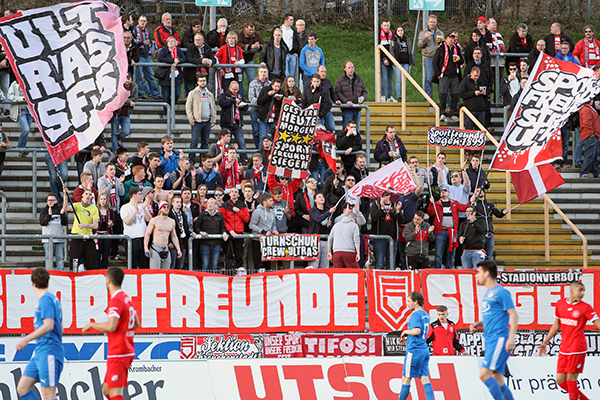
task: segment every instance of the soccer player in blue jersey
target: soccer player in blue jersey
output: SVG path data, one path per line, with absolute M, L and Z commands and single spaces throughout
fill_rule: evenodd
M 506 363 L 515 345 L 515 336 L 518 324 L 518 316 L 509 292 L 503 287 L 497 283 L 497 264 L 491 260 L 486 260 L 477 264 L 478 269 L 477 276 L 478 285 L 485 286 L 487 290 L 482 299 L 482 310 L 483 320 L 471 325 L 470 329 L 473 333 L 479 325 L 484 327 L 485 354 L 480 373 L 480 378 L 488 388 L 494 400 L 513 400 L 513 396 L 508 386 L 504 384 L 504 375 Z M 510 331 L 508 326 L 510 322 Z
M 427 400 L 434 400 L 434 394 L 432 386 L 429 380 L 429 366 L 430 352 L 426 340 L 428 331 L 430 324 L 430 317 L 428 313 L 423 310 L 424 298 L 420 292 L 411 292 L 407 298 L 407 306 L 412 312 L 408 322 L 408 330 L 402 332 L 401 339 L 407 338 L 407 343 L 405 359 L 403 369 L 402 385 L 399 400 L 406 400 L 410 393 L 411 378 L 420 378 L 424 388 Z
M 35 310 L 34 319 L 35 331 L 22 338 L 16 345 L 16 351 L 23 350 L 31 340 L 36 340 L 36 346 L 34 354 L 21 377 L 17 386 L 17 391 L 22 400 L 39 400 L 33 389 L 35 383 L 39 381 L 41 385 L 43 400 L 55 400 L 57 396 L 57 387 L 60 375 L 63 368 L 64 354 L 62 339 L 62 306 L 56 296 L 48 291 L 48 287 L 50 276 L 45 268 L 41 267 L 34 270 L 31 275 L 32 285 L 38 299 L 38 304 Z

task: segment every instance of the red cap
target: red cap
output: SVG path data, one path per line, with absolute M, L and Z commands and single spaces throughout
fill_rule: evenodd
M 478 17 L 476 21 L 482 21 L 483 23 L 487 23 L 487 19 L 485 17 L 481 16 L 479 17 Z

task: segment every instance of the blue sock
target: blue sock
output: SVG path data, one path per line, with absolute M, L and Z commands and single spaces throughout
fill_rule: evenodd
M 423 385 L 425 391 L 426 399 L 429 400 L 434 400 L 434 392 L 431 383 L 427 383 Z
M 38 396 L 37 396 L 33 390 L 30 390 L 30 391 L 21 396 L 22 400 L 39 400 Z
M 500 387 L 499 387 L 498 383 L 495 378 L 491 377 L 485 382 L 485 384 L 488 388 L 494 400 L 503 400 L 503 398 Z
M 507 384 L 505 384 L 500 388 L 503 396 L 503 400 L 514 400 L 514 398 Z
M 405 385 L 403 384 L 400 392 L 399 399 L 400 400 L 406 400 L 408 397 L 410 393 L 410 383 L 409 385 Z M 23 399 L 26 400 L 28 399 Z

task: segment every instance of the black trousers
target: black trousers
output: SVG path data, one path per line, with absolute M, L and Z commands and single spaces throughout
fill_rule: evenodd
M 90 239 L 81 239 L 75 239 L 71 240 L 70 247 L 70 251 L 71 265 L 74 272 L 78 272 L 77 271 L 78 266 L 82 260 L 85 266 L 86 270 L 90 270 L 95 269 L 96 265 L 95 261 L 96 259 L 96 249 L 94 240 Z

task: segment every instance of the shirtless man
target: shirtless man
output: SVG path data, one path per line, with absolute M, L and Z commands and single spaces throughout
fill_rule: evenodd
M 168 201 L 169 193 L 170 192 L 164 189 L 165 179 L 163 176 L 157 176 L 154 180 L 154 185 L 156 196 L 156 200 L 160 202 Z
M 170 209 L 168 203 L 162 201 L 159 206 L 159 213 L 157 217 L 151 219 L 146 230 L 144 241 L 144 248 L 146 257 L 150 257 L 150 269 L 169 269 L 171 262 L 170 252 L 168 246 L 170 237 L 177 250 L 177 258 L 182 256 L 175 228 L 175 221 L 168 216 Z M 167 255 L 164 259 L 159 254 L 165 251 Z M 149 246 L 150 236 L 153 235 L 153 243 Z

